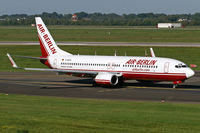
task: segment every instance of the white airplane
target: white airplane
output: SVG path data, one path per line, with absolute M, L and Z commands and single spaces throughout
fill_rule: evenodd
M 8 53 L 7 55 L 12 64 L 12 67 L 26 70 L 49 71 L 57 72 L 60 74 L 69 74 L 79 76 L 89 76 L 94 78 L 94 85 L 121 86 L 124 80 L 132 79 L 140 81 L 169 81 L 173 82 L 174 89 L 178 84 L 183 82 L 194 75 L 194 71 L 188 67 L 185 63 L 174 59 L 166 58 L 156 57 L 152 48 L 151 49 L 151 57 L 122 56 L 100 56 L 94 55 L 96 56 L 86 55 L 73 55 L 60 49 L 56 44 L 45 25 L 40 17 L 35 18 L 42 56 L 40 57 L 33 57 L 21 56 L 27 58 L 38 59 L 44 64 L 49 67 L 49 69 L 37 68 L 28 68 L 18 67 L 10 55 Z

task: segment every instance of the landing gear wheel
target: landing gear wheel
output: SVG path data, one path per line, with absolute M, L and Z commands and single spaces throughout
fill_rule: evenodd
M 94 80 L 92 84 L 93 87 L 97 87 L 98 85 Z
M 173 88 L 176 88 L 179 84 L 185 82 L 183 81 L 174 81 L 173 84 Z
M 119 88 L 124 86 L 124 82 L 123 77 L 119 77 L 118 80 L 118 81 L 117 85 L 114 86 Z
M 175 89 L 178 85 L 179 84 L 173 84 L 173 88 Z

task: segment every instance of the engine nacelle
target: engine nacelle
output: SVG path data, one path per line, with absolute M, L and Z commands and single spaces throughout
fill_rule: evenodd
M 95 77 L 95 81 L 97 84 L 110 85 L 117 85 L 119 81 L 118 76 L 115 75 L 110 73 L 100 73 Z

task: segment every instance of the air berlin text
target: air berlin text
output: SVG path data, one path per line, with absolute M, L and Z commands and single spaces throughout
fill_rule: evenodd
M 48 45 L 50 50 L 51 50 L 52 54 L 55 54 L 56 53 L 56 49 L 54 48 L 52 43 L 48 36 L 48 34 L 46 34 L 43 36 Z
M 137 60 L 135 59 L 131 59 L 127 61 L 126 64 L 139 65 L 155 65 L 157 61 L 158 60 L 147 60 L 141 59 Z
M 57 53 L 57 52 L 50 39 L 48 36 L 48 34 L 43 35 L 44 38 L 48 45 L 48 46 L 52 53 L 53 54 Z M 44 34 L 45 32 L 45 31 L 41 24 L 38 24 L 38 27 L 41 33 Z
M 44 33 L 45 31 L 41 24 L 38 24 L 38 27 L 41 33 Z

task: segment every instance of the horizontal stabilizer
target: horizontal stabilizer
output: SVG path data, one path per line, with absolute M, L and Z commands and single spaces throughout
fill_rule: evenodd
M 18 68 L 18 67 L 8 52 L 7 55 L 12 65 L 12 67 L 17 68 Z

